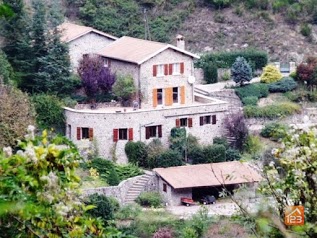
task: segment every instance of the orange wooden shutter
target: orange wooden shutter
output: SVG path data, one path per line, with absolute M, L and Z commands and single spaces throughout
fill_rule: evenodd
M 188 127 L 192 127 L 193 122 L 192 119 L 193 118 L 188 118 Z
M 180 127 L 180 119 L 176 119 L 176 127 Z
M 152 98 L 153 96 L 153 107 L 156 107 L 158 103 L 157 100 L 157 89 L 153 89 Z
M 172 75 L 173 73 L 173 64 L 169 64 L 169 75 Z
M 165 88 L 165 105 L 167 106 L 171 106 L 173 103 L 173 88 Z
M 180 63 L 180 73 L 183 74 L 184 74 L 184 62 Z
M 168 75 L 168 64 L 165 64 L 164 67 L 164 75 Z
M 119 129 L 113 129 L 113 141 L 115 142 L 119 141 L 118 140 Z
M 153 65 L 153 76 L 156 77 L 157 75 L 157 65 Z
M 185 86 L 181 86 L 180 89 L 181 104 L 185 104 Z
M 92 141 L 93 139 L 93 128 L 89 128 L 89 140 Z
M 81 140 L 81 128 L 79 127 L 77 127 L 77 140 Z
M 216 124 L 216 115 L 212 115 L 212 124 Z
M 129 141 L 132 141 L 133 139 L 133 128 L 129 128 L 128 131 L 128 135 L 129 137 L 128 136 Z
M 158 125 L 158 137 L 161 138 L 162 136 L 162 125 Z

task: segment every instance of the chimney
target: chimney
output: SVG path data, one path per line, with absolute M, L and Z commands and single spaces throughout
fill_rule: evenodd
M 185 44 L 184 37 L 181 35 L 177 35 L 176 40 L 176 44 L 177 42 L 176 46 L 181 49 L 184 50 L 185 50 Z

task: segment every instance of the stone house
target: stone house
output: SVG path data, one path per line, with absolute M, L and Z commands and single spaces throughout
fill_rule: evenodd
M 184 127 L 188 133 L 199 138 L 200 143 L 205 144 L 212 143 L 214 137 L 223 135 L 223 119 L 228 109 L 228 103 L 205 96 L 194 93 L 194 60 L 197 56 L 178 47 L 167 44 L 128 37 L 123 37 L 98 52 L 105 60 L 105 66 L 110 67 L 111 71 L 120 74 L 128 74 L 133 77 L 137 92 L 138 108 L 111 106 L 103 107 L 99 105 L 92 109 L 87 105 L 81 108 L 65 108 L 66 122 L 67 126 L 66 133 L 71 140 L 81 148 L 88 148 L 92 145 L 97 145 L 100 156 L 113 159 L 120 163 L 126 163 L 127 159 L 124 150 L 125 144 L 129 141 L 141 141 L 148 143 L 157 138 L 165 145 L 168 145 L 171 129 L 175 127 Z M 183 46 L 182 38 L 177 41 Z
M 86 54 L 90 54 L 97 53 L 98 51 L 118 39 L 116 37 L 111 35 L 97 30 L 93 28 L 79 25 L 73 23 L 65 22 L 57 27 L 61 33 L 61 41 L 67 43 L 69 47 L 69 52 L 72 69 L 75 70 L 77 69 L 79 60 Z
M 261 175 L 247 163 L 243 163 L 238 161 L 234 161 L 228 162 L 206 164 L 190 165 L 165 168 L 156 168 L 154 171 L 158 179 L 158 190 L 166 204 L 173 205 L 180 205 L 182 197 L 190 198 L 197 202 L 206 195 L 214 195 L 217 199 L 224 186 L 229 191 L 231 191 L 242 184 L 247 184 L 251 188 L 262 179 Z M 255 197 L 255 189 L 253 195 Z

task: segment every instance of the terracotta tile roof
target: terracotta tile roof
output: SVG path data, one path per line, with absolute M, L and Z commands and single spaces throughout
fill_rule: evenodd
M 107 46 L 99 52 L 98 52 L 101 56 L 138 64 L 141 64 L 158 54 L 167 49 L 170 48 L 194 58 L 198 58 L 200 57 L 187 51 L 181 49 L 169 44 L 151 41 L 145 40 L 124 36 L 119 39 L 113 43 Z
M 191 165 L 174 167 L 164 168 L 159 168 L 153 169 L 158 175 L 175 189 L 183 188 L 187 188 L 209 186 L 219 186 L 223 184 L 229 185 L 230 184 L 237 184 L 262 181 L 261 175 L 247 163 L 238 162 L 237 160 L 232 162 L 227 162 L 207 164 Z
M 67 22 L 65 22 L 58 26 L 58 28 L 61 32 L 61 41 L 66 42 L 70 42 L 88 33 L 93 32 L 100 35 L 107 37 L 114 40 L 118 39 L 118 38 L 109 34 L 102 32 L 90 27 L 78 25 L 73 23 Z

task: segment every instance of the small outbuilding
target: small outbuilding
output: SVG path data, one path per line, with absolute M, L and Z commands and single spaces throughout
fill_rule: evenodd
M 158 178 L 158 189 L 164 200 L 164 202 L 170 205 L 180 205 L 181 197 L 186 197 L 198 200 L 207 195 L 214 195 L 215 197 L 219 197 L 219 192 L 225 187 L 227 190 L 232 191 L 240 185 L 243 184 L 253 185 L 262 180 L 261 174 L 248 164 L 250 163 L 235 161 L 230 162 L 214 163 L 181 166 L 165 168 L 156 168 L 154 170 Z

